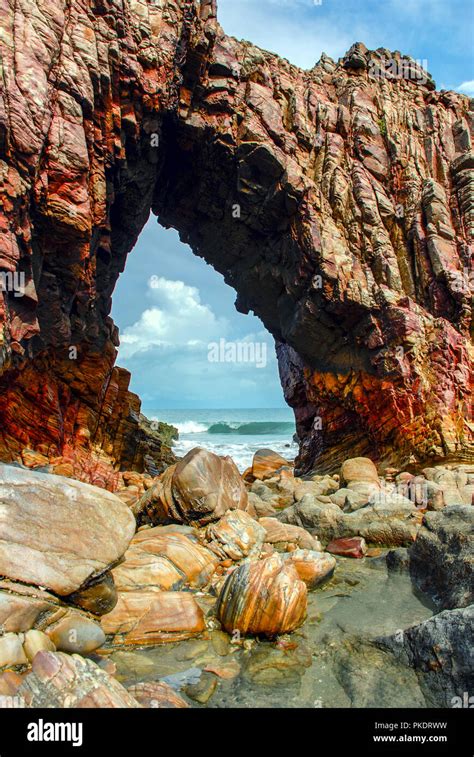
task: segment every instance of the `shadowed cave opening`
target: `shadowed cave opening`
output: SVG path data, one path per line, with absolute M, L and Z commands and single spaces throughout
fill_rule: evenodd
M 117 176 L 115 201 L 111 210 L 111 246 L 114 252 L 112 257 L 98 249 L 98 273 L 105 283 L 106 307 L 110 310 L 112 288 L 119 271 L 124 270 L 126 254 L 156 220 L 162 227 L 178 229 L 181 241 L 191 247 L 191 251 L 224 277 L 225 284 L 237 291 L 236 310 L 243 314 L 254 313 L 253 320 L 260 320 L 282 349 L 286 329 L 293 343 L 300 345 L 299 355 L 307 353 L 312 340 L 303 331 L 305 293 L 310 267 L 304 275 L 304 252 L 292 226 L 299 199 L 292 187 L 281 184 L 281 168 L 271 152 L 262 145 L 247 142 L 234 156 L 220 135 L 214 135 L 210 129 L 203 132 L 166 116 L 143 126 L 145 133 L 138 146 L 134 140 L 126 143 L 127 165 Z M 286 364 L 287 402 L 304 405 L 297 421 L 303 428 L 310 429 L 319 410 L 305 400 L 300 357 L 294 352 L 295 365 L 288 368 L 289 358 L 286 352 L 282 360 Z M 334 327 L 328 322 L 317 327 L 318 353 L 325 342 L 332 355 L 345 371 L 348 366 L 346 337 L 336 338 L 341 326 Z M 284 416 L 286 443 L 293 445 L 294 428 L 292 411 L 288 411 Z M 278 389 L 278 400 L 259 402 L 262 407 L 287 407 Z M 299 259 L 303 265 L 301 281 L 292 280 L 292 269 Z M 145 392 L 140 390 L 144 413 L 149 405 Z M 313 357 L 323 369 L 328 367 L 327 360 Z M 270 335 L 267 353 L 273 357 L 274 349 Z M 354 350 L 351 366 L 359 361 Z M 120 278 L 114 299 L 121 290 Z M 295 457 L 298 451 L 291 448 L 291 457 Z M 135 369 L 132 381 L 139 381 Z M 158 261 L 155 276 L 160 276 Z M 233 404 L 221 401 L 221 407 Z M 146 227 L 151 204 L 152 213 Z M 277 368 L 274 363 L 273 384 Z M 292 369 L 297 376 L 288 376 Z
M 295 409 L 297 435 L 303 441 L 296 469 L 303 473 L 312 469 L 316 458 L 326 470 L 336 470 L 344 458 L 353 454 L 378 454 L 376 442 L 368 437 L 363 421 L 352 408 L 341 407 L 339 397 L 328 395 L 316 402 L 308 393 L 306 370 L 347 374 L 353 371 L 373 372 L 368 349 L 362 345 L 355 324 L 366 317 L 365 308 L 355 303 L 347 304 L 344 310 L 328 308 L 320 287 L 313 284 L 321 271 L 314 253 L 319 228 L 313 228 L 311 238 L 299 222 L 304 192 L 290 181 L 276 154 L 269 146 L 253 141 L 244 142 L 236 148 L 228 144 L 227 135 L 180 120 L 166 113 L 162 118 L 145 119 L 140 140 L 125 138 L 126 162 L 114 177 L 114 202 L 111 208 L 111 231 L 108 251 L 98 246 L 98 278 L 101 282 L 101 297 L 106 313 L 110 312 L 115 282 L 152 212 L 161 227 L 178 229 L 180 240 L 224 277 L 224 281 L 237 292 L 236 309 L 242 314 L 255 313 L 275 340 L 285 401 Z

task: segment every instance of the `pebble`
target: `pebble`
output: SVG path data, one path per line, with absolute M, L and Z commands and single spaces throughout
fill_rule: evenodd
M 11 666 L 27 664 L 28 660 L 23 649 L 24 634 L 7 633 L 0 638 L 0 668 L 8 666 Z
M 103 645 L 106 639 L 105 634 L 100 626 L 87 618 L 77 615 L 72 616 L 67 616 L 61 620 L 54 626 L 47 629 L 47 634 L 58 650 L 70 653 L 86 654 L 91 652 Z
M 41 631 L 32 629 L 26 632 L 23 648 L 28 661 L 32 662 L 36 654 L 40 651 L 56 651 L 56 646 L 48 636 Z
M 200 679 L 197 683 L 187 685 L 184 690 L 185 694 L 191 699 L 201 704 L 207 703 L 215 691 L 217 684 L 217 678 L 211 673 L 203 672 Z

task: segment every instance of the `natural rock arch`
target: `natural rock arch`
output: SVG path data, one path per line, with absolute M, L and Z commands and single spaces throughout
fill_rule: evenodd
M 20 459 L 24 448 L 37 450 L 56 463 L 73 466 L 75 474 L 113 486 L 112 468 L 144 469 L 159 452 L 160 443 L 139 420 L 139 400 L 128 392 L 129 373 L 114 366 L 118 333 L 109 316 L 113 288 L 151 209 L 163 225 L 172 227 L 236 289 L 238 310 L 253 309 L 276 339 L 283 390 L 295 412 L 300 440 L 299 470 L 336 468 L 344 456 L 363 453 L 387 463 L 416 464 L 437 459 L 472 460 L 472 366 L 470 361 L 473 207 L 471 136 L 473 121 L 468 98 L 451 92 L 436 92 L 432 80 L 413 62 L 382 49 L 371 53 L 358 43 L 336 64 L 324 55 L 313 69 L 305 72 L 277 56 L 226 36 L 217 23 L 215 0 L 59 0 L 11 2 L 2 20 L 4 76 L 0 117 L 1 152 L 0 301 L 0 452 L 3 459 Z

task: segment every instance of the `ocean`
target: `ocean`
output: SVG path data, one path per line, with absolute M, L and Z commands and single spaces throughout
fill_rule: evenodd
M 254 453 L 262 447 L 270 448 L 289 460 L 293 460 L 298 452 L 298 446 L 293 440 L 295 429 L 293 411 L 289 408 L 237 409 L 162 410 L 154 409 L 144 410 L 145 415 L 152 420 L 159 420 L 174 425 L 179 430 L 179 440 L 174 443 L 173 449 L 178 456 L 183 456 L 191 449 L 198 446 L 209 450 L 219 455 L 230 455 L 242 473 L 251 464 Z

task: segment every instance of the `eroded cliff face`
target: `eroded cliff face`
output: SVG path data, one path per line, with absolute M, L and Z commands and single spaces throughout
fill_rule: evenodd
M 294 407 L 301 444 L 298 469 L 336 468 L 345 455 L 364 454 L 388 463 L 414 464 L 433 459 L 472 460 L 471 361 L 472 238 L 474 233 L 473 120 L 468 98 L 451 92 L 436 92 L 432 81 L 414 64 L 382 49 L 373 53 L 356 44 L 338 64 L 324 56 L 312 70 L 303 71 L 275 55 L 226 36 L 218 24 L 214 0 L 141 1 L 137 0 L 1 0 L 3 78 L 0 111 L 0 268 L 3 290 L 0 294 L 0 458 L 19 459 L 25 448 L 38 450 L 50 459 L 70 463 L 79 477 L 101 479 L 112 489 L 114 468 L 143 470 L 157 463 L 160 444 L 150 451 L 146 429 L 139 430 L 139 399 L 128 392 L 129 374 L 114 366 L 118 336 L 110 316 L 112 289 L 151 210 L 164 226 L 171 226 L 236 289 L 238 310 L 255 312 L 275 337 L 285 398 Z M 403 76 L 393 76 L 395 59 Z

